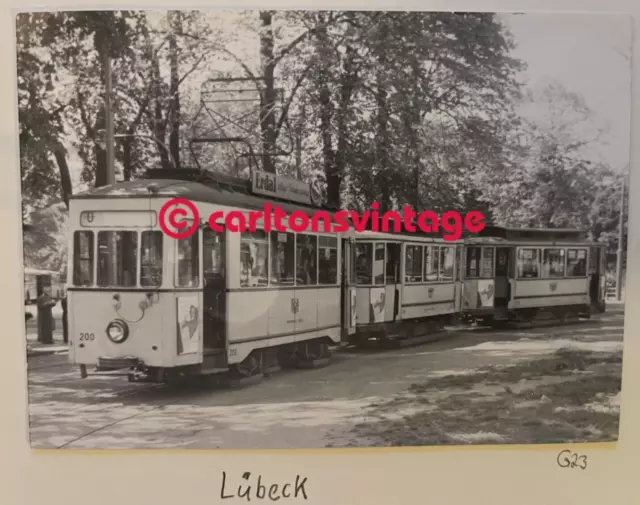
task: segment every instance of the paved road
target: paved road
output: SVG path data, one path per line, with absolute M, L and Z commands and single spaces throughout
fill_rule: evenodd
M 349 440 L 348 433 L 353 425 L 363 420 L 363 408 L 370 404 L 405 390 L 408 386 L 430 376 L 452 373 L 488 365 L 508 364 L 568 346 L 604 351 L 622 349 L 623 313 L 613 307 L 607 314 L 580 325 L 505 332 L 474 330 L 458 332 L 445 341 L 387 352 L 359 352 L 351 351 L 336 353 L 331 365 L 323 369 L 280 372 L 258 384 L 230 390 L 206 386 L 187 390 L 146 384 L 130 384 L 124 378 L 94 377 L 82 380 L 61 355 L 43 356 L 29 360 L 29 391 L 32 447 L 37 448 L 95 449 L 100 448 L 223 448 L 227 449 L 304 448 L 345 445 Z

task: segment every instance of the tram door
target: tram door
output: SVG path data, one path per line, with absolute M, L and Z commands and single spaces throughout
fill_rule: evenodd
M 509 280 L 510 268 L 512 257 L 512 248 L 506 247 L 496 247 L 495 279 L 495 291 L 494 306 L 497 310 L 497 316 L 506 316 L 510 295 L 511 288 Z
M 204 352 L 221 350 L 226 348 L 226 272 L 225 249 L 225 237 L 224 232 L 215 232 L 208 226 L 203 229 L 203 271 L 204 285 L 203 294 L 204 316 L 204 327 L 203 344 Z
M 356 297 L 355 274 L 355 245 L 353 239 L 342 239 L 341 254 L 341 273 L 342 271 L 341 284 L 342 288 L 341 293 L 341 313 L 343 341 L 348 341 L 348 335 L 354 334 L 356 330 Z
M 589 271 L 589 291 L 591 304 L 593 312 L 600 312 L 604 311 L 604 306 L 606 294 L 606 252 L 603 246 L 594 246 L 590 248 Z
M 401 249 L 401 243 L 394 243 L 388 242 L 386 245 L 385 305 L 384 322 L 396 321 L 398 315 L 400 303 L 400 271 Z

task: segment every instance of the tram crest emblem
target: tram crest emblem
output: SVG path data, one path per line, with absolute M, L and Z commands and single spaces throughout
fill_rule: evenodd
M 428 297 L 431 298 L 432 298 L 434 292 L 434 288 L 432 287 L 431 286 L 428 290 Z
M 299 310 L 299 299 L 295 298 L 294 297 L 291 301 L 291 310 L 293 314 L 297 314 Z
M 555 292 L 557 288 L 557 282 L 551 282 L 549 285 L 550 290 L 551 292 Z

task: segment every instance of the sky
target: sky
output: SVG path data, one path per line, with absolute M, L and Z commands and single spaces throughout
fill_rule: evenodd
M 570 90 L 581 95 L 594 114 L 594 119 L 609 129 L 594 150 L 615 169 L 624 170 L 628 164 L 630 156 L 631 88 L 631 60 L 632 27 L 630 17 L 622 15 L 534 14 L 501 16 L 516 40 L 517 47 L 512 54 L 526 62 L 529 68 L 521 75 L 533 88 L 550 81 L 558 81 Z

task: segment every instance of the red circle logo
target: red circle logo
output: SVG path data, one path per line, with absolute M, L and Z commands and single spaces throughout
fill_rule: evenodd
M 171 238 L 178 239 L 183 239 L 188 238 L 194 234 L 199 225 L 199 213 L 197 207 L 187 199 L 175 198 L 166 202 L 160 210 L 159 217 L 159 225 L 162 231 Z M 193 220 L 190 226 L 188 220 Z

